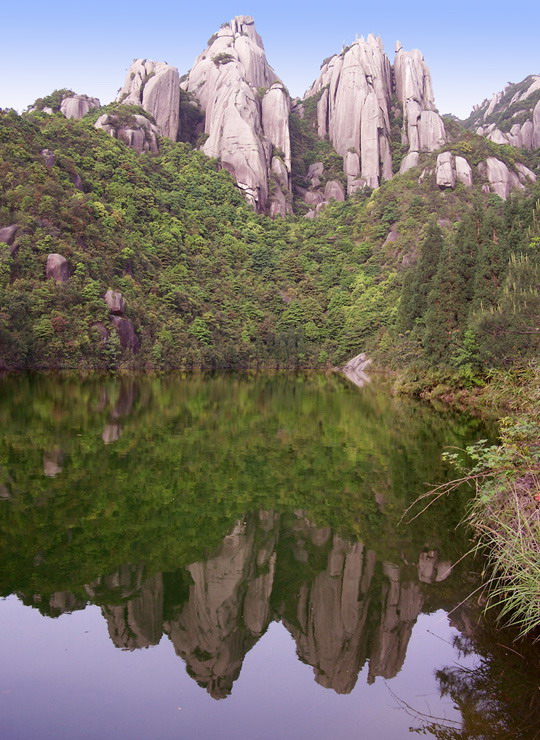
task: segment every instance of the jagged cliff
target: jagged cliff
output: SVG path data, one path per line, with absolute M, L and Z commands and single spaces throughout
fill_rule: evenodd
M 510 84 L 504 89 L 474 108 L 468 119 L 464 123 L 466 127 L 498 144 L 508 144 L 518 148 L 533 149 L 540 147 L 540 75 L 530 75 L 518 84 Z
M 392 123 L 397 114 L 396 101 L 401 106 L 403 113 L 402 142 L 408 150 L 400 171 L 405 171 L 418 163 L 419 152 L 432 152 L 446 142 L 446 136 L 443 123 L 435 108 L 430 73 L 421 53 L 416 50 L 406 53 L 398 42 L 395 63 L 392 67 L 379 37 L 369 35 L 367 39 L 361 38 L 323 63 L 319 77 L 307 91 L 304 100 L 317 96 L 317 131 L 320 138 L 328 137 L 336 150 L 343 158 L 348 194 L 362 187 L 376 187 L 393 176 L 391 145 Z
M 248 16 L 239 16 L 223 26 L 209 41 L 208 47 L 197 59 L 182 85 L 183 89 L 193 94 L 200 104 L 205 114 L 205 132 L 208 137 L 202 148 L 207 155 L 220 158 L 223 167 L 232 173 L 248 200 L 258 211 L 284 215 L 291 212 L 290 185 L 291 166 L 289 124 L 288 120 L 290 104 L 288 93 L 267 61 L 262 40 L 256 31 L 253 19 Z

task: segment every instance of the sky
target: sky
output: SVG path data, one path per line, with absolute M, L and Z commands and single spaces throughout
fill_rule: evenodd
M 226 21 L 237 15 L 252 15 L 264 41 L 268 60 L 294 96 L 301 96 L 318 74 L 321 61 L 358 36 L 372 33 L 381 36 L 391 63 L 398 38 L 406 49 L 418 48 L 423 52 L 431 72 L 438 111 L 466 117 L 473 107 L 511 82 L 518 82 L 530 74 L 540 74 L 540 45 L 537 38 L 540 25 L 540 1 L 521 0 L 518 4 L 453 0 L 449 3 L 378 0 L 335 1 L 317 4 L 316 0 L 221 1 L 171 0 L 120 3 L 109 0 L 69 0 L 24 0 L 20 3 L 5 3 L 0 14 L 2 33 L 0 49 L 0 108 L 26 109 L 34 100 L 62 87 L 100 98 L 102 105 L 112 101 L 123 82 L 126 71 L 133 59 L 141 57 L 176 65 L 181 75 L 188 71 L 197 55 L 205 48 L 207 39 Z

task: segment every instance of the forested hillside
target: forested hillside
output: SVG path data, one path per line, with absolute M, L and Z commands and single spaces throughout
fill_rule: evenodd
M 481 187 L 445 189 L 421 174 L 435 165 L 434 155 L 423 155 L 421 166 L 394 178 L 375 191 L 363 189 L 344 202 L 331 202 L 312 220 L 298 215 L 274 219 L 254 213 L 218 162 L 193 149 L 190 144 L 160 139 L 159 153 L 139 153 L 92 125 L 100 112 L 98 108 L 80 120 L 66 120 L 61 114 L 18 115 L 11 110 L 0 113 L 0 253 L 0 361 L 2 368 L 146 368 L 313 367 L 339 364 L 361 351 L 376 352 L 388 365 L 417 362 L 471 370 L 511 364 L 518 357 L 536 355 L 539 349 L 540 215 L 536 185 L 504 202 L 498 196 L 482 192 Z M 489 151 L 508 161 L 509 149 L 467 133 L 468 157 L 481 159 Z M 292 154 L 307 164 L 321 154 L 298 136 Z M 141 110 L 125 106 L 121 114 L 125 125 L 134 114 L 149 115 Z M 59 255 L 67 261 L 55 270 L 48 255 Z M 108 290 L 122 293 L 120 298 L 103 300 Z

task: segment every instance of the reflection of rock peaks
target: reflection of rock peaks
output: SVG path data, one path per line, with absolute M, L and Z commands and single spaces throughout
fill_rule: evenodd
M 188 600 L 178 617 L 164 626 L 174 646 L 176 651 L 187 663 L 189 673 L 215 698 L 224 698 L 229 694 L 241 668 L 245 655 L 265 630 L 270 620 L 269 603 L 274 578 L 276 529 L 277 515 L 261 513 L 258 522 L 251 520 L 237 524 L 232 534 L 227 537 L 216 555 L 204 563 L 195 563 L 188 568 L 193 580 Z M 256 532 L 263 543 L 255 542 Z
M 303 584 L 299 595 L 297 619 L 300 629 L 290 624 L 286 624 L 297 644 L 297 651 L 300 658 L 314 667 L 316 679 L 322 686 L 333 689 L 338 693 L 349 693 L 355 685 L 360 668 L 366 657 L 366 646 L 363 636 L 370 600 L 367 594 L 374 573 L 375 557 L 374 552 L 366 552 L 361 543 L 350 544 L 335 535 L 329 557 L 327 569 L 316 577 L 311 585 Z
M 418 584 L 400 582 L 400 571 L 397 566 L 385 563 L 383 568 L 387 581 L 383 586 L 382 595 L 382 610 L 381 621 L 376 633 L 370 663 L 368 682 L 372 683 L 377 675 L 386 678 L 393 678 L 399 671 L 403 664 L 413 627 L 420 612 L 423 602 L 423 597 Z
M 108 624 L 109 634 L 115 646 L 131 650 L 158 644 L 162 635 L 163 605 L 163 583 L 161 574 L 156 574 L 142 585 L 139 595 L 129 601 L 126 605 L 101 607 Z
M 309 521 L 304 511 L 298 510 L 292 523 L 284 529 L 276 512 L 261 512 L 239 522 L 210 559 L 187 566 L 191 582 L 186 592 L 183 574 L 168 574 L 164 581 L 160 573 L 147 579 L 143 565 L 126 565 L 84 587 L 93 601 L 117 603 L 102 607 L 114 645 L 129 650 L 158 644 L 164 630 L 179 656 L 186 661 L 188 673 L 216 699 L 227 697 L 241 670 L 245 655 L 263 634 L 271 620 L 280 617 L 295 641 L 299 658 L 313 667 L 318 684 L 342 694 L 352 692 L 362 666 L 369 660 L 368 682 L 373 682 L 378 675 L 391 679 L 402 667 L 411 633 L 424 601 L 421 582 L 432 583 L 447 576 L 451 569 L 448 563 L 439 562 L 438 551 L 425 551 L 419 558 L 418 581 L 403 581 L 400 567 L 387 563 L 377 566 L 375 551 L 367 550 L 362 543 L 346 541 L 327 527 L 318 527 Z M 60 612 L 79 607 L 69 595 L 57 594 L 49 606 Z M 164 601 L 167 605 L 168 621 L 163 622 Z M 291 575 L 296 586 L 289 588 Z

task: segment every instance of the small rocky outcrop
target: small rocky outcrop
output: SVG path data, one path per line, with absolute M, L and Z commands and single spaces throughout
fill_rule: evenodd
M 10 256 L 14 256 L 18 249 L 15 239 L 18 231 L 20 227 L 18 224 L 14 224 L 1 228 L 0 229 L 0 243 L 6 244 L 9 248 Z
M 487 193 L 493 192 L 505 200 L 513 190 L 523 190 L 528 183 L 535 182 L 537 178 L 534 172 L 520 163 L 516 163 L 511 167 L 495 157 L 490 157 L 473 168 L 465 157 L 447 151 L 440 153 L 437 157 L 435 171 L 435 180 L 437 185 L 442 188 L 454 188 L 459 181 L 467 187 L 472 187 L 474 178 L 483 180 L 483 190 Z M 430 175 L 429 170 L 424 170 L 420 179 Z
M 112 314 L 119 315 L 124 314 L 126 306 L 126 302 L 121 293 L 110 289 L 105 293 L 104 300 L 107 305 L 109 310 Z
M 359 387 L 362 387 L 371 382 L 371 378 L 365 372 L 372 362 L 372 361 L 365 353 L 361 353 L 347 362 L 341 369 L 341 371 L 349 381 Z
M 136 59 L 129 69 L 123 86 L 120 90 L 116 101 L 125 104 L 140 106 L 153 116 L 160 135 L 176 141 L 179 133 L 179 115 L 180 91 L 179 74 L 177 68 L 162 62 L 155 62 L 144 59 Z
M 421 582 L 430 584 L 443 581 L 451 574 L 453 566 L 449 561 L 440 561 L 439 554 L 437 550 L 422 552 L 419 557 L 418 568 L 418 578 Z
M 80 119 L 92 109 L 101 107 L 100 101 L 96 98 L 90 97 L 86 95 L 74 95 L 63 98 L 60 107 L 60 111 L 67 119 Z
M 267 61 L 262 40 L 256 31 L 253 19 L 249 16 L 238 16 L 225 25 L 212 37 L 206 50 L 197 58 L 182 87 L 195 96 L 205 114 L 205 132 L 208 137 L 202 148 L 206 155 L 219 158 L 223 167 L 231 173 L 250 204 L 258 211 L 278 215 L 285 215 L 291 212 L 289 109 L 290 101 L 287 91 Z
M 111 114 L 103 114 L 97 120 L 95 124 L 95 128 L 100 129 L 134 149 L 140 153 L 147 152 L 158 153 L 158 143 L 157 138 L 159 134 L 158 128 L 145 117 L 141 115 L 137 115 L 129 116 L 128 123 L 124 122 L 124 117 L 119 115 Z
M 54 165 L 56 160 L 55 154 L 51 150 L 46 148 L 46 149 L 41 150 L 40 154 L 47 169 L 51 169 Z
M 61 255 L 57 253 L 48 254 L 46 265 L 46 278 L 55 280 L 58 283 L 63 283 L 68 281 L 71 274 L 71 270 L 68 261 Z
M 128 349 L 135 353 L 139 351 L 140 345 L 132 320 L 112 314 L 110 318 L 111 322 L 117 332 L 123 351 Z
M 305 218 L 313 218 L 332 200 L 343 202 L 346 197 L 345 189 L 342 183 L 338 180 L 328 180 L 325 175 L 325 170 L 323 162 L 316 162 L 308 167 L 307 180 L 309 183 L 309 188 L 296 187 L 295 191 L 303 200 L 306 205 L 310 206 L 310 210 L 305 214 Z
M 9 246 L 13 244 L 16 234 L 19 228 L 19 224 L 13 224 L 5 227 L 0 228 L 0 242 L 4 243 Z

